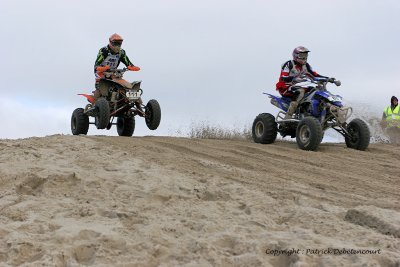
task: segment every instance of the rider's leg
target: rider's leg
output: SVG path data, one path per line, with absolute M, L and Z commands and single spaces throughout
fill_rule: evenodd
M 97 100 L 101 95 L 99 88 L 99 81 L 100 80 L 96 79 L 95 85 L 95 89 L 96 90 L 92 91 L 94 100 Z
M 296 94 L 293 100 L 290 104 L 287 112 L 285 116 L 285 119 L 290 119 L 296 110 L 300 100 L 304 97 L 305 91 L 306 90 L 301 88 L 296 91 Z
M 289 106 L 288 110 L 285 116 L 285 119 L 289 119 L 293 117 L 292 116 L 296 109 L 297 109 L 298 103 L 297 101 L 292 101 Z

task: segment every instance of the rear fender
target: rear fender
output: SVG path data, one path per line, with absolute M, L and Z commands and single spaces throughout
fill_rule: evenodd
M 272 104 L 286 112 L 289 106 L 289 104 L 291 100 L 288 98 L 282 98 L 271 94 L 265 93 L 264 94 L 268 95 L 269 98 L 271 98 L 271 104 Z
M 92 95 L 84 94 L 77 94 L 83 96 L 92 104 L 94 104 L 95 101 L 93 96 Z

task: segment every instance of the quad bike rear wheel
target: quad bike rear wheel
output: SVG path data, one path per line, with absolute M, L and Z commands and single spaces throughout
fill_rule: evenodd
M 157 129 L 160 123 L 161 119 L 161 109 L 159 104 L 157 100 L 153 99 L 151 100 L 149 100 L 145 108 L 145 121 L 147 126 L 150 130 L 154 130 Z
M 277 128 L 277 124 L 274 116 L 268 113 L 260 113 L 255 119 L 252 126 L 252 136 L 255 143 L 269 144 L 273 143 L 276 139 L 278 130 Z
M 82 134 L 86 135 L 88 131 L 89 125 L 89 117 L 84 113 L 84 109 L 82 108 L 78 108 L 74 110 L 71 117 L 71 130 L 73 135 L 77 135 Z
M 134 117 L 128 118 L 119 117 L 118 116 L 116 125 L 117 127 L 117 131 L 119 136 L 127 136 L 129 137 L 133 135 L 135 127 L 135 121 Z
M 104 98 L 102 97 L 98 99 L 97 99 L 95 103 L 96 110 L 95 117 L 95 124 L 98 130 L 99 129 L 104 129 L 108 126 L 110 119 L 110 109 L 108 101 Z
M 345 136 L 345 140 L 347 147 L 363 151 L 369 146 L 370 138 L 370 132 L 368 126 L 363 120 L 356 118 L 351 121 L 347 126 L 347 130 L 349 134 Z
M 297 127 L 296 134 L 296 140 L 299 148 L 305 150 L 311 151 L 315 151 L 318 147 L 322 140 L 323 136 L 323 131 L 320 122 L 316 118 L 309 116 L 311 117 L 306 117 L 300 121 Z

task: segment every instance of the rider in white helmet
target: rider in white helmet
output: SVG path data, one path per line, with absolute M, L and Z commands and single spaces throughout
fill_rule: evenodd
M 291 118 L 293 114 L 296 110 L 299 102 L 304 96 L 305 90 L 301 88 L 292 87 L 297 83 L 303 81 L 302 77 L 306 76 L 311 77 L 320 77 L 329 78 L 327 77 L 323 76 L 312 70 L 311 66 L 307 62 L 309 50 L 302 46 L 297 46 L 293 51 L 293 60 L 286 61 L 282 66 L 281 73 L 276 88 L 282 96 L 287 97 L 292 99 L 290 105 L 286 114 L 285 119 Z M 333 82 L 334 79 L 335 78 L 330 78 Z

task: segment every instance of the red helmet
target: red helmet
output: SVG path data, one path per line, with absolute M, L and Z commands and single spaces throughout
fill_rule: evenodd
M 118 53 L 120 51 L 123 40 L 123 38 L 121 36 L 116 33 L 113 33 L 109 38 L 109 46 L 113 52 Z
M 293 56 L 293 60 L 301 64 L 306 64 L 307 62 L 308 54 L 310 51 L 306 48 L 302 46 L 299 46 L 294 49 L 292 54 Z

